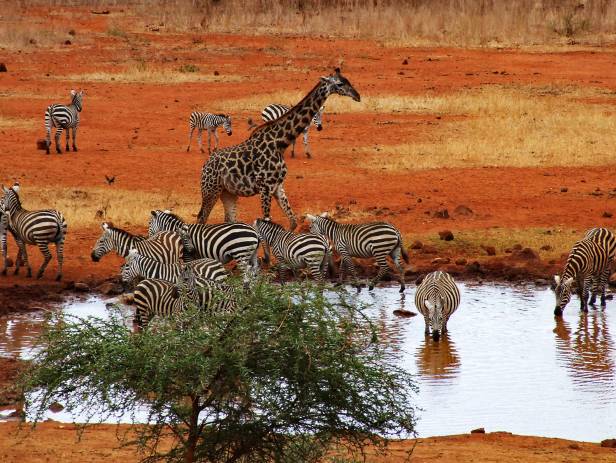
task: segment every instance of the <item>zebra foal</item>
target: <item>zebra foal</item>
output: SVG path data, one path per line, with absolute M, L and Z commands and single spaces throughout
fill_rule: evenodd
M 261 115 L 264 122 L 269 122 L 279 118 L 288 112 L 291 108 L 290 106 L 279 104 L 270 104 L 263 109 Z M 318 111 L 314 116 L 311 121 L 318 131 L 322 131 L 322 120 L 324 109 L 322 105 Z M 311 158 L 311 153 L 308 139 L 308 135 L 310 126 L 309 124 L 303 131 L 303 139 L 304 151 L 307 158 Z M 295 158 L 295 150 L 296 138 L 292 142 L 291 158 Z
M 282 226 L 267 219 L 257 219 L 254 224 L 255 229 L 264 243 L 265 257 L 269 260 L 269 246 L 280 264 L 279 275 L 282 283 L 287 268 L 299 268 L 308 267 L 312 276 L 318 283 L 322 283 L 330 260 L 331 254 L 329 243 L 321 235 L 310 233 L 295 234 L 286 230 Z
M 430 336 L 430 328 L 432 331 L 432 336 L 434 340 L 438 340 L 441 334 L 447 332 L 447 323 L 452 314 L 457 310 L 460 300 L 460 293 L 454 280 L 448 273 L 440 271 L 436 271 L 427 275 L 417 288 L 415 296 L 415 304 L 419 312 L 423 315 L 425 323 L 425 334 Z
M 310 231 L 323 236 L 329 240 L 341 256 L 340 273 L 340 281 L 342 281 L 346 266 L 352 275 L 355 284 L 359 291 L 360 287 L 357 283 L 357 276 L 352 257 L 365 258 L 374 257 L 379 267 L 377 275 L 369 284 L 369 290 L 372 290 L 388 271 L 387 255 L 391 257 L 395 264 L 399 273 L 400 293 L 405 290 L 403 266 L 400 257 L 407 263 L 409 262 L 408 254 L 404 248 L 399 230 L 392 225 L 384 222 L 377 222 L 362 224 L 340 224 L 323 214 L 316 216 L 308 214 L 307 218 L 310 223 Z
M 61 212 L 49 209 L 48 210 L 28 211 L 23 208 L 19 196 L 19 184 L 17 183 L 10 188 L 3 187 L 4 195 L 0 201 L 0 211 L 7 216 L 6 223 L 15 238 L 19 251 L 15 264 L 14 274 L 18 274 L 21 264 L 25 264 L 27 271 L 27 277 L 32 277 L 32 270 L 28 260 L 26 245 L 36 245 L 44 256 L 44 260 L 37 274 L 37 278 L 41 278 L 48 264 L 52 257 L 48 247 L 49 243 L 55 243 L 58 263 L 58 272 L 56 277 L 58 281 L 62 279 L 63 257 L 63 248 L 67 230 L 67 224 Z
M 218 147 L 219 140 L 217 132 L 217 128 L 222 126 L 228 136 L 232 135 L 232 124 L 230 115 L 220 114 L 213 114 L 195 111 L 191 113 L 189 120 L 189 143 L 186 151 L 189 152 L 193 134 L 195 127 L 198 131 L 197 138 L 199 147 L 201 152 L 204 153 L 202 145 L 202 134 L 203 130 L 207 130 L 208 142 L 208 153 L 211 153 L 211 134 L 214 133 L 215 143 L 215 151 Z
M 60 139 L 63 130 L 66 130 L 66 151 L 69 152 L 69 133 L 72 128 L 73 137 L 72 146 L 74 152 L 77 152 L 76 139 L 76 135 L 80 120 L 79 114 L 82 110 L 82 106 L 84 91 L 79 91 L 71 90 L 71 103 L 68 105 L 56 104 L 52 104 L 47 107 L 45 114 L 46 140 L 46 153 L 50 155 L 51 135 L 51 128 L 56 126 L 55 143 L 57 154 L 62 154 L 60 147 Z
M 135 248 L 139 254 L 153 259 L 163 263 L 176 263 L 183 259 L 183 247 L 182 240 L 179 234 L 171 231 L 162 231 L 148 238 L 141 236 L 132 234 L 122 229 L 114 227 L 111 223 L 106 222 L 101 223 L 102 233 L 92 249 L 91 256 L 92 261 L 97 262 L 105 255 L 109 252 L 113 250 L 122 257 L 127 257 L 131 249 Z
M 575 282 L 580 302 L 580 311 L 588 312 L 588 298 L 590 290 L 592 290 L 591 304 L 595 302 L 597 293 L 600 293 L 601 306 L 606 307 L 605 288 L 607 280 L 616 251 L 616 237 L 611 231 L 605 228 L 594 228 L 587 231 L 583 239 L 575 243 L 568 257 L 562 274 L 554 276 L 555 284 L 556 306 L 554 312 L 555 316 L 562 316 L 563 310 L 570 300 L 573 286 Z

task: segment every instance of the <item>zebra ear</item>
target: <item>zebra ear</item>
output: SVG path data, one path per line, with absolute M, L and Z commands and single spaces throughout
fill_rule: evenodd
M 572 284 L 573 282 L 573 277 L 571 277 L 566 280 L 564 280 L 564 284 L 568 286 Z
M 20 185 L 19 182 L 15 182 L 13 186 L 11 188 L 14 192 L 18 193 L 20 189 Z
M 559 275 L 554 275 L 554 280 L 557 286 L 561 283 L 560 282 L 561 279 Z
M 328 212 L 324 212 L 320 214 L 320 217 L 326 218 L 330 217 L 329 216 Z
M 424 304 L 429 311 L 433 311 L 435 307 L 433 303 L 431 301 L 427 300 L 423 302 L 425 303 Z
M 70 93 L 73 97 L 76 93 L 76 92 L 73 88 Z
M 135 257 L 138 253 L 137 249 L 135 248 L 131 248 L 129 251 L 127 258 L 128 257 Z
M 102 222 L 101 224 L 101 228 L 105 231 L 107 231 L 109 228 L 109 224 L 106 222 Z
M 158 211 L 154 210 L 152 210 L 151 213 L 152 216 L 156 217 Z
M 310 214 L 306 214 L 306 219 L 311 222 L 312 222 L 317 219 L 316 218 L 316 217 Z
M 162 212 L 166 214 L 171 214 L 172 212 L 171 210 L 167 209 L 163 211 Z
M 2 188 L 5 193 L 6 193 L 10 190 L 3 184 L 2 184 Z

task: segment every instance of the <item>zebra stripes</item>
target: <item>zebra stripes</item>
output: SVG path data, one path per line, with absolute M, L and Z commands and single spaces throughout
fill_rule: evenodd
M 261 115 L 264 122 L 269 122 L 277 119 L 288 112 L 291 108 L 290 106 L 279 104 L 270 104 L 263 109 Z M 322 118 L 324 110 L 324 106 L 321 106 L 318 112 L 312 117 L 312 122 L 319 132 L 322 130 Z M 311 154 L 308 139 L 308 134 L 310 126 L 309 124 L 303 131 L 303 142 L 305 155 L 309 158 L 311 158 Z M 292 146 L 291 157 L 295 158 L 295 147 L 296 139 L 293 139 Z
M 187 267 L 193 272 L 199 284 L 206 280 L 221 281 L 225 280 L 229 275 L 221 263 L 213 259 L 206 258 L 192 261 L 186 264 L 178 263 L 169 264 L 160 262 L 139 254 L 136 249 L 131 249 L 122 267 L 121 274 L 122 281 L 129 284 L 139 278 L 152 278 L 159 279 L 171 282 L 175 282 L 181 275 L 183 268 Z
M 322 284 L 331 253 L 329 243 L 322 236 L 312 233 L 295 234 L 286 230 L 281 226 L 267 219 L 256 219 L 254 226 L 264 243 L 266 258 L 268 257 L 267 246 L 271 247 L 273 253 L 276 257 L 280 265 L 279 276 L 282 281 L 287 268 L 295 268 L 308 267 L 313 278 Z
M 167 317 L 176 312 L 182 310 L 189 304 L 196 304 L 202 309 L 206 309 L 213 312 L 234 311 L 236 307 L 234 295 L 229 286 L 210 280 L 198 280 L 190 268 L 185 267 L 175 283 L 158 279 L 145 279 L 136 286 L 134 293 L 134 303 L 136 307 L 135 311 L 134 322 L 141 326 L 145 325 L 155 316 Z
M 163 263 L 176 263 L 183 259 L 183 247 L 180 235 L 174 232 L 165 231 L 156 234 L 148 238 L 132 234 L 122 229 L 113 227 L 113 225 L 104 221 L 101 225 L 103 231 L 93 248 L 91 254 L 92 261 L 97 262 L 106 254 L 113 250 L 122 257 L 127 257 L 131 249 L 135 248 L 139 254 L 153 259 Z
M 72 147 L 74 152 L 77 152 L 76 139 L 76 135 L 80 120 L 79 114 L 82 110 L 82 106 L 84 91 L 79 91 L 71 90 L 71 102 L 69 105 L 53 104 L 47 107 L 45 114 L 46 140 L 46 153 L 50 155 L 51 137 L 51 128 L 56 126 L 55 143 L 57 153 L 61 155 L 60 142 L 62 131 L 66 129 L 66 151 L 69 152 L 69 133 L 72 128 L 73 136 Z
M 166 211 L 155 210 L 151 212 L 149 227 L 149 234 L 152 235 L 161 231 L 178 231 L 183 238 L 184 248 L 187 254 L 192 254 L 196 257 L 216 259 L 224 265 L 234 259 L 244 275 L 246 283 L 249 274 L 255 273 L 258 268 L 257 253 L 260 241 L 257 232 L 248 225 L 240 223 L 206 224 L 187 224 L 176 215 Z
M 19 253 L 16 259 L 14 274 L 18 274 L 21 263 L 25 264 L 27 271 L 27 276 L 31 278 L 32 272 L 27 253 L 26 244 L 37 245 L 44 257 L 44 261 L 37 274 L 37 278 L 41 278 L 48 264 L 52 257 L 48 247 L 49 243 L 55 243 L 58 265 L 57 281 L 61 280 L 62 276 L 64 242 L 67 231 L 67 224 L 61 212 L 54 210 L 27 211 L 22 207 L 19 196 L 19 186 L 17 182 L 13 187 L 7 188 L 3 186 L 4 196 L 0 202 L 0 209 L 3 215 L 7 216 L 6 223 L 13 234 L 19 249 Z
M 8 219 L 8 214 L 0 213 L 0 241 L 2 253 L 3 263 L 3 267 L 2 274 L 6 276 L 8 264 L 7 234 L 9 228 Z
M 358 288 L 356 271 L 351 257 L 367 258 L 374 257 L 379 267 L 376 277 L 370 282 L 369 289 L 372 290 L 376 284 L 388 271 L 387 255 L 392 258 L 397 268 L 399 274 L 400 292 L 403 292 L 405 288 L 403 268 L 400 257 L 407 263 L 409 262 L 407 254 L 402 244 L 401 234 L 393 225 L 383 222 L 378 222 L 363 224 L 340 224 L 323 214 L 319 216 L 313 216 L 308 213 L 307 217 L 310 222 L 310 231 L 328 238 L 341 257 L 340 272 L 340 281 L 343 280 L 344 271 L 346 266 L 353 277 L 354 283 Z
M 583 239 L 575 243 L 567 259 L 562 275 L 554 277 L 556 285 L 555 289 L 556 305 L 554 312 L 555 316 L 561 316 L 564 308 L 570 300 L 573 284 L 576 283 L 577 291 L 580 301 L 580 310 L 588 312 L 588 303 L 589 289 L 593 292 L 591 303 L 595 302 L 597 293 L 600 293 L 602 307 L 606 306 L 605 287 L 616 251 L 616 237 L 611 231 L 605 228 L 595 228 L 587 231 Z
M 201 152 L 204 153 L 202 145 L 202 133 L 204 129 L 207 131 L 208 141 L 208 153 L 211 153 L 211 134 L 214 133 L 215 143 L 215 151 L 218 147 L 219 140 L 217 132 L 217 128 L 222 126 L 228 136 L 232 135 L 232 124 L 230 115 L 220 114 L 213 114 L 195 111 L 191 113 L 189 120 L 189 125 L 190 129 L 189 136 L 189 143 L 186 151 L 189 152 L 193 134 L 195 127 L 198 131 L 197 140 Z
M 427 275 L 417 288 L 415 296 L 415 304 L 419 312 L 423 315 L 425 323 L 425 334 L 429 336 L 431 328 L 433 340 L 438 340 L 441 334 L 447 332 L 447 323 L 452 314 L 457 310 L 460 302 L 460 293 L 453 279 L 448 273 L 440 271 L 436 271 Z

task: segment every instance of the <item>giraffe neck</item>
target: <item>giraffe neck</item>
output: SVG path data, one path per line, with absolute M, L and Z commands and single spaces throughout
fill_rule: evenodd
M 309 126 L 313 118 L 323 105 L 330 93 L 326 82 L 319 82 L 301 101 L 282 116 L 274 121 L 264 125 L 262 129 L 257 131 L 274 141 L 278 150 L 284 150 Z

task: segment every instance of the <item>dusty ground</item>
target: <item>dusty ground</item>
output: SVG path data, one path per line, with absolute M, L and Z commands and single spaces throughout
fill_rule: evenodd
M 591 462 L 599 463 L 616 461 L 616 450 L 601 447 L 597 444 L 581 443 L 567 440 L 517 436 L 506 433 L 491 433 L 482 435 L 472 434 L 433 438 L 419 439 L 413 452 L 411 461 L 420 463 L 427 462 L 454 462 L 459 463 L 482 462 L 516 463 Z M 85 433 L 81 442 L 77 442 L 75 430 L 72 425 L 51 422 L 39 424 L 33 433 L 28 434 L 26 428 L 19 432 L 16 423 L 0 423 L 0 432 L 6 437 L 0 441 L 0 456 L 5 463 L 22 462 L 33 463 L 55 461 L 66 463 L 81 462 L 86 460 L 93 463 L 114 461 L 137 462 L 138 458 L 135 452 L 128 449 L 120 449 L 116 437 L 117 427 L 108 425 L 91 426 Z M 408 452 L 415 445 L 415 441 L 392 442 L 389 453 L 385 456 L 376 456 L 369 452 L 367 459 L 367 463 L 386 462 L 397 463 L 407 461 Z
M 570 85 L 616 91 L 616 50 L 610 48 L 548 53 L 501 49 L 480 50 L 384 47 L 370 42 L 278 36 L 171 34 L 137 28 L 126 14 L 115 10 L 108 16 L 91 15 L 87 10 L 31 9 L 25 13 L 35 43 L 16 44 L 0 51 L 9 72 L 0 74 L 0 136 L 2 151 L 0 178 L 5 184 L 20 180 L 25 207 L 56 207 L 61 194 L 69 229 L 65 252 L 65 282 L 55 284 L 55 256 L 43 280 L 35 281 L 19 276 L 0 277 L 0 313 L 28 309 L 57 301 L 73 290 L 71 282 L 82 281 L 93 287 L 116 275 L 121 259 L 111 255 L 94 264 L 89 257 L 103 218 L 135 232 L 144 233 L 150 209 L 174 207 L 188 219 L 195 218 L 200 202 L 199 177 L 206 156 L 199 153 L 193 139 L 193 150 L 186 154 L 188 114 L 196 108 L 217 112 L 230 108 L 235 121 L 233 136 L 220 135 L 223 147 L 248 137 L 247 118 L 259 119 L 259 112 L 232 102 L 256 95 L 306 93 L 324 75 L 343 62 L 343 71 L 364 98 L 384 94 L 409 95 L 439 95 L 491 85 Z M 417 239 L 429 246 L 412 250 L 407 278 L 412 281 L 421 271 L 442 267 L 462 277 L 521 279 L 546 278 L 562 266 L 563 254 L 587 227 L 614 225 L 616 219 L 603 212 L 616 212 L 614 166 L 440 168 L 381 173 L 366 166 L 366 147 L 422 141 L 460 116 L 424 114 L 328 111 L 322 132 L 311 131 L 313 158 L 307 161 L 298 142 L 298 157 L 288 160 L 287 195 L 298 214 L 327 210 L 344 220 L 387 220 L 401 228 L 407 246 Z M 615 453 L 590 444 L 495 434 L 421 440 L 413 461 L 616 461 Z M 1 461 L 82 461 L 86 453 L 90 461 L 110 461 L 132 453 L 112 450 L 114 430 L 105 426 L 93 429 L 77 446 L 70 426 L 47 423 L 25 442 L 13 437 L 0 440 Z M 70 88 L 87 88 L 76 153 L 48 156 L 34 148 L 36 140 L 44 137 L 43 112 L 50 102 L 66 102 Z M 250 222 L 260 214 L 258 198 L 241 198 L 239 219 Z M 17 367 L 9 361 L 2 361 L 3 381 L 10 381 Z M 56 35 L 41 39 L 35 31 L 52 24 Z M 198 76 L 174 71 L 190 63 L 199 67 Z M 448 229 L 456 235 L 452 242 L 439 241 L 437 232 Z M 42 259 L 34 247 L 29 251 L 35 271 Z M 533 248 L 538 254 L 510 251 L 515 244 Z M 495 246 L 496 255 L 488 257 L 482 241 Z M 472 210 L 468 216 L 453 212 L 460 204 Z M 122 75 L 137 72 L 137 82 L 124 82 Z M 448 209 L 448 219 L 434 217 L 435 211 Z M 217 206 L 211 220 L 222 219 L 222 207 Z M 285 222 L 279 209 L 273 205 L 274 219 Z M 115 182 L 108 186 L 104 175 L 115 176 Z M 10 255 L 15 256 L 15 245 L 9 241 Z M 5 429 L 13 431 L 14 424 L 1 424 Z M 147 73 L 164 69 L 166 74 Z

